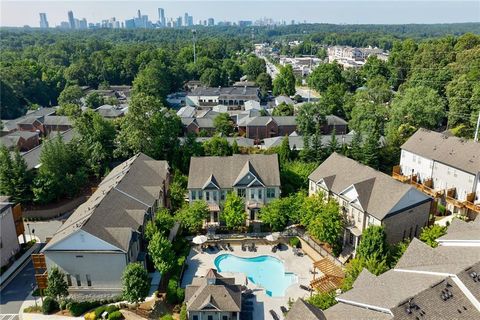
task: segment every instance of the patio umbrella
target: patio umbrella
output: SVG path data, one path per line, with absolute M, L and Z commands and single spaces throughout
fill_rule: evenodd
M 207 241 L 207 237 L 203 235 L 199 235 L 199 236 L 194 237 L 192 241 L 194 244 L 198 244 L 199 245 L 205 243 Z
M 279 236 L 278 237 L 278 233 L 274 233 L 270 234 L 266 236 L 266 240 L 270 242 L 273 242 L 277 240 Z

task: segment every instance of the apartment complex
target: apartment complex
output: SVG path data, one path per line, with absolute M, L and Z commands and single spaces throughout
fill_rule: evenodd
M 210 108 L 217 105 L 226 105 L 232 110 L 244 109 L 245 102 L 249 100 L 260 101 L 259 92 L 259 87 L 249 87 L 245 86 L 243 87 L 196 87 L 187 95 L 186 100 L 187 105 L 194 106 L 198 108 Z
M 259 221 L 258 211 L 266 204 L 280 196 L 280 177 L 278 159 L 277 154 L 267 155 L 260 154 L 242 155 L 237 154 L 227 157 L 191 157 L 188 182 L 189 201 L 203 200 L 207 202 L 210 212 L 210 217 L 207 221 L 207 225 L 218 226 L 220 222 L 221 211 L 228 192 L 234 192 L 245 200 L 245 209 L 247 213 L 247 223 Z
M 396 181 L 389 176 L 334 152 L 330 157 L 323 162 L 309 177 L 309 195 L 320 193 L 337 200 L 345 217 L 346 225 L 343 241 L 346 253 L 354 253 L 361 239 L 363 230 L 372 225 L 384 226 L 388 242 L 395 243 L 408 238 L 412 239 L 420 234 L 421 228 L 427 226 L 432 203 L 432 198 L 409 186 Z
M 8 196 L 0 196 L 0 261 L 0 266 L 2 267 L 6 265 L 13 260 L 15 256 L 20 250 L 16 225 L 12 208 L 13 204 L 10 200 Z
M 436 198 L 442 203 L 446 205 L 447 210 L 456 214 L 468 215 L 472 218 L 480 213 L 480 143 L 455 137 L 449 137 L 439 133 L 424 129 L 420 129 L 402 145 L 400 165 L 394 168 L 393 176 L 400 181 L 410 183 L 426 193 Z
M 145 155 L 140 153 L 114 168 L 110 173 L 100 184 L 98 188 L 86 202 L 77 208 L 46 245 L 42 251 L 48 269 L 56 265 L 65 273 L 70 292 L 92 292 L 96 291 L 117 292 L 121 290 L 121 276 L 125 267 L 129 263 L 138 261 L 145 264 L 146 260 L 146 248 L 144 247 L 143 232 L 146 222 L 154 217 L 157 208 L 168 205 L 167 196 L 170 177 L 167 161 L 156 161 Z

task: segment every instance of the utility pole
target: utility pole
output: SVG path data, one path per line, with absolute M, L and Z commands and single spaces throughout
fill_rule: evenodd
M 310 65 L 309 70 L 310 68 L 309 72 L 311 73 L 312 71 L 312 67 L 313 51 L 313 43 L 314 42 L 310 43 L 311 50 L 310 51 Z M 310 102 L 311 90 L 312 89 L 308 86 L 308 82 L 307 84 L 308 88 L 309 88 L 308 93 L 308 102 Z
M 196 30 L 194 29 L 192 30 L 193 36 L 193 49 L 194 61 L 194 65 L 196 62 Z
M 480 113 L 479 111 L 479 115 L 478 115 L 476 127 L 474 139 L 475 142 L 478 142 L 478 138 L 480 125 Z

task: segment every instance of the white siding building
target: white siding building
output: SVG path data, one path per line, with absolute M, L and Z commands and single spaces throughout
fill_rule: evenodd
M 15 224 L 13 216 L 12 205 L 9 201 L 9 197 L 4 196 L 0 196 L 0 251 L 1 265 L 2 267 L 10 262 L 10 261 L 20 249 L 19 242 L 17 236 Z
M 469 213 L 474 214 L 480 213 L 480 144 L 471 140 L 466 140 L 455 137 L 448 137 L 442 134 L 424 129 L 419 129 L 402 147 L 400 163 L 400 174 L 426 186 L 432 189 L 441 196 L 440 200 L 446 204 L 448 210 L 454 213 L 465 214 Z

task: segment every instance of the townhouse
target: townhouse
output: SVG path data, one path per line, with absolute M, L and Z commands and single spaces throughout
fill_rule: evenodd
M 436 198 L 441 203 L 445 205 L 447 210 L 455 214 L 468 215 L 472 218 L 480 213 L 480 143 L 455 137 L 449 137 L 443 134 L 420 128 L 416 133 L 409 138 L 402 146 L 400 165 L 393 168 L 393 177 L 403 182 L 409 183 L 426 193 Z
M 0 266 L 3 267 L 11 262 L 15 259 L 15 255 L 20 251 L 20 247 L 18 237 L 19 233 L 18 233 L 20 227 L 23 234 L 23 223 L 21 220 L 21 212 L 20 215 L 20 219 L 21 227 L 17 226 L 15 219 L 13 209 L 14 205 L 10 200 L 9 196 L 0 196 L 0 245 Z
M 146 250 L 142 232 L 147 222 L 154 217 L 157 208 L 168 206 L 167 196 L 170 179 L 169 168 L 166 161 L 157 161 L 145 155 L 140 153 L 114 168 L 99 185 L 97 189 L 87 201 L 78 207 L 59 229 L 43 249 L 41 257 L 47 267 L 47 273 L 41 276 L 48 276 L 48 269 L 57 265 L 66 275 L 66 280 L 71 292 L 87 293 L 102 292 L 121 292 L 121 277 L 124 269 L 130 262 L 137 262 L 146 263 Z
M 14 150 L 16 149 L 23 152 L 30 150 L 39 145 L 39 132 L 21 131 L 15 131 L 4 136 L 0 137 L 0 144 L 6 147 L 10 150 Z
M 229 110 L 233 110 L 244 109 L 245 102 L 249 100 L 260 101 L 259 88 L 255 87 L 243 86 L 245 87 L 197 87 L 187 94 L 186 101 L 187 105 L 194 106 L 201 109 L 210 108 L 217 105 L 225 105 L 229 107 Z
M 419 240 L 414 238 L 394 268 L 378 276 L 373 275 L 365 269 L 360 274 L 354 283 L 352 289 L 337 296 L 338 304 L 325 310 L 324 314 L 327 319 L 344 320 L 355 318 L 360 320 L 383 319 L 400 319 L 404 320 L 429 319 L 447 320 L 454 319 L 480 319 L 480 246 L 471 246 L 471 242 L 464 242 L 463 232 L 469 233 L 469 239 L 480 243 L 480 222 L 476 221 L 468 223 L 455 218 L 446 235 L 438 240 L 439 244 L 438 248 L 432 248 Z M 446 238 L 450 241 L 458 240 L 456 246 L 444 245 L 442 238 Z
M 220 217 L 222 208 L 228 192 L 234 192 L 239 196 L 243 198 L 245 202 L 245 209 L 247 213 L 247 223 L 255 222 L 259 221 L 259 210 L 266 204 L 280 196 L 280 177 L 278 159 L 277 154 L 268 155 L 258 154 L 245 155 L 235 154 L 236 155 L 225 157 L 191 157 L 188 181 L 188 197 L 190 202 L 198 200 L 203 200 L 207 202 L 210 212 L 210 216 L 206 223 L 210 226 L 216 226 L 220 225 Z
M 209 269 L 204 277 L 195 277 L 190 285 L 187 286 L 185 292 L 185 298 L 188 320 L 239 320 L 242 304 L 242 286 L 235 284 L 235 278 L 227 278 L 222 276 L 214 269 Z
M 432 198 L 410 186 L 396 181 L 389 176 L 334 152 L 330 157 L 325 160 L 320 166 L 309 175 L 309 195 L 320 193 L 327 197 L 333 198 L 337 200 L 344 215 L 346 224 L 343 238 L 345 258 L 354 253 L 361 239 L 362 233 L 368 226 L 374 225 L 384 226 L 388 243 L 395 243 L 408 238 L 412 239 L 420 234 L 421 228 L 427 226 L 432 205 Z

